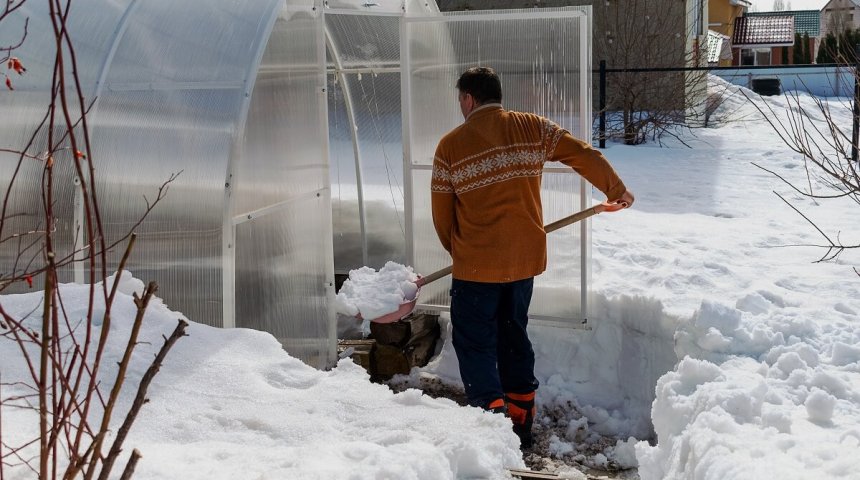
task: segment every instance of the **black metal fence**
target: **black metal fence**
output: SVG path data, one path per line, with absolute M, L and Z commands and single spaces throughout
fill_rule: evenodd
M 860 148 L 858 144 L 858 139 L 860 139 L 860 116 L 860 44 L 855 46 L 855 88 L 854 95 L 853 118 L 852 145 L 852 161 L 858 162 L 858 148 Z
M 704 72 L 774 70 L 820 69 L 824 68 L 843 69 L 848 69 L 854 84 L 853 104 L 852 152 L 851 157 L 854 162 L 858 161 L 858 141 L 860 137 L 860 45 L 857 46 L 856 64 L 804 65 L 760 66 L 701 67 L 675 67 L 653 68 L 607 68 L 606 61 L 601 61 L 598 68 L 592 72 L 598 74 L 598 109 L 599 113 L 598 126 L 598 139 L 600 148 L 605 148 L 607 135 L 606 136 L 607 90 L 607 75 L 621 73 L 687 72 Z

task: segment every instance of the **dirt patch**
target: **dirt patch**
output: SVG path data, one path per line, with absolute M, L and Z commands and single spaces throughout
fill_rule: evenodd
M 601 435 L 589 430 L 587 421 L 574 404 L 569 404 L 548 409 L 544 408 L 538 411 L 534 429 L 534 446 L 523 451 L 523 458 L 528 468 L 534 471 L 554 474 L 574 468 L 582 472 L 590 479 L 609 479 L 638 480 L 636 469 L 623 469 L 606 453 L 617 444 L 618 438 Z M 468 404 L 464 391 L 460 388 L 445 384 L 435 377 L 423 377 L 416 381 L 407 377 L 395 378 L 387 384 L 394 392 L 400 392 L 410 388 L 415 388 L 434 398 L 446 398 L 464 406 Z M 576 437 L 572 440 L 568 439 L 572 433 Z M 571 433 L 571 425 L 575 425 L 575 429 Z M 568 451 L 569 445 L 573 445 L 573 449 Z

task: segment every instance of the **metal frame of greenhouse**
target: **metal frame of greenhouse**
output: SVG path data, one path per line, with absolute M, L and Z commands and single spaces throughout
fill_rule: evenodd
M 215 326 L 255 328 L 273 334 L 291 354 L 320 369 L 336 361 L 335 275 L 363 265 L 379 267 L 388 259 L 403 262 L 426 274 L 451 261 L 436 240 L 430 216 L 429 178 L 435 144 L 443 134 L 461 122 L 453 85 L 463 69 L 485 64 L 498 70 L 505 88 L 505 107 L 546 115 L 581 138 L 591 137 L 591 7 L 480 12 L 440 13 L 433 0 L 184 0 L 75 0 L 68 22 L 87 99 L 94 102 L 89 114 L 99 194 L 108 237 L 119 238 L 141 213 L 146 201 L 171 174 L 182 171 L 164 200 L 138 230 L 137 248 L 127 268 L 139 278 L 158 281 L 165 303 L 195 321 Z M 589 222 L 548 237 L 550 269 L 537 279 L 531 316 L 536 324 L 576 328 L 587 318 L 590 274 Z M 28 60 L 29 73 L 17 82 L 16 91 L 0 94 L 3 115 L 0 148 L 19 148 L 41 119 L 51 82 L 52 38 L 37 35 L 51 24 L 44 6 L 29 1 L 8 24 L 29 18 L 29 34 L 17 54 Z M 543 182 L 544 218 L 549 222 L 591 205 L 590 189 L 571 169 L 547 165 Z M 56 166 L 59 251 L 74 252 L 82 215 L 74 172 L 68 164 Z M 11 206 L 25 212 L 39 202 L 40 165 L 26 165 L 11 194 Z M 425 287 L 419 307 L 428 310 L 446 310 L 448 279 Z M 86 265 L 82 262 L 62 273 L 61 282 L 84 282 Z M 16 252 L 2 245 L 0 263 L 11 266 Z M 0 176 L 7 185 L 14 162 L 1 161 Z M 15 219 L 14 228 L 27 229 L 39 215 Z M 0 33 L 0 45 L 16 34 L 11 27 Z M 111 252 L 111 261 L 117 266 L 121 252 Z

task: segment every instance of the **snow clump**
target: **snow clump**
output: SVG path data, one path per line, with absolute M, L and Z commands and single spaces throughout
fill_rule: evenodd
M 389 261 L 378 271 L 370 267 L 364 266 L 349 272 L 349 277 L 342 286 L 336 298 L 335 304 L 337 313 L 355 317 L 360 313 L 365 320 L 374 319 L 397 310 L 402 303 L 411 301 L 415 299 L 418 288 L 415 282 L 418 278 L 412 268 L 393 262 Z

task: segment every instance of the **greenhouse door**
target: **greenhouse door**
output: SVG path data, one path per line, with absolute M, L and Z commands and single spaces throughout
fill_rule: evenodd
M 569 8 L 447 13 L 430 16 L 407 14 L 402 21 L 402 64 L 405 206 L 407 226 L 407 258 L 416 271 L 425 275 L 450 264 L 450 257 L 439 244 L 432 222 L 430 204 L 430 183 L 434 150 L 440 138 L 463 121 L 456 95 L 455 83 L 462 71 L 473 66 L 490 66 L 500 74 L 503 87 L 505 109 L 533 112 L 548 117 L 580 138 L 591 138 L 591 6 Z M 549 269 L 536 279 L 530 317 L 539 324 L 579 328 L 587 318 L 589 270 L 589 222 L 583 222 L 547 236 Z M 561 164 L 547 163 L 543 173 L 542 196 L 545 224 L 591 206 L 590 189 L 575 172 Z M 450 276 L 423 288 L 419 308 L 445 311 L 449 304 Z

